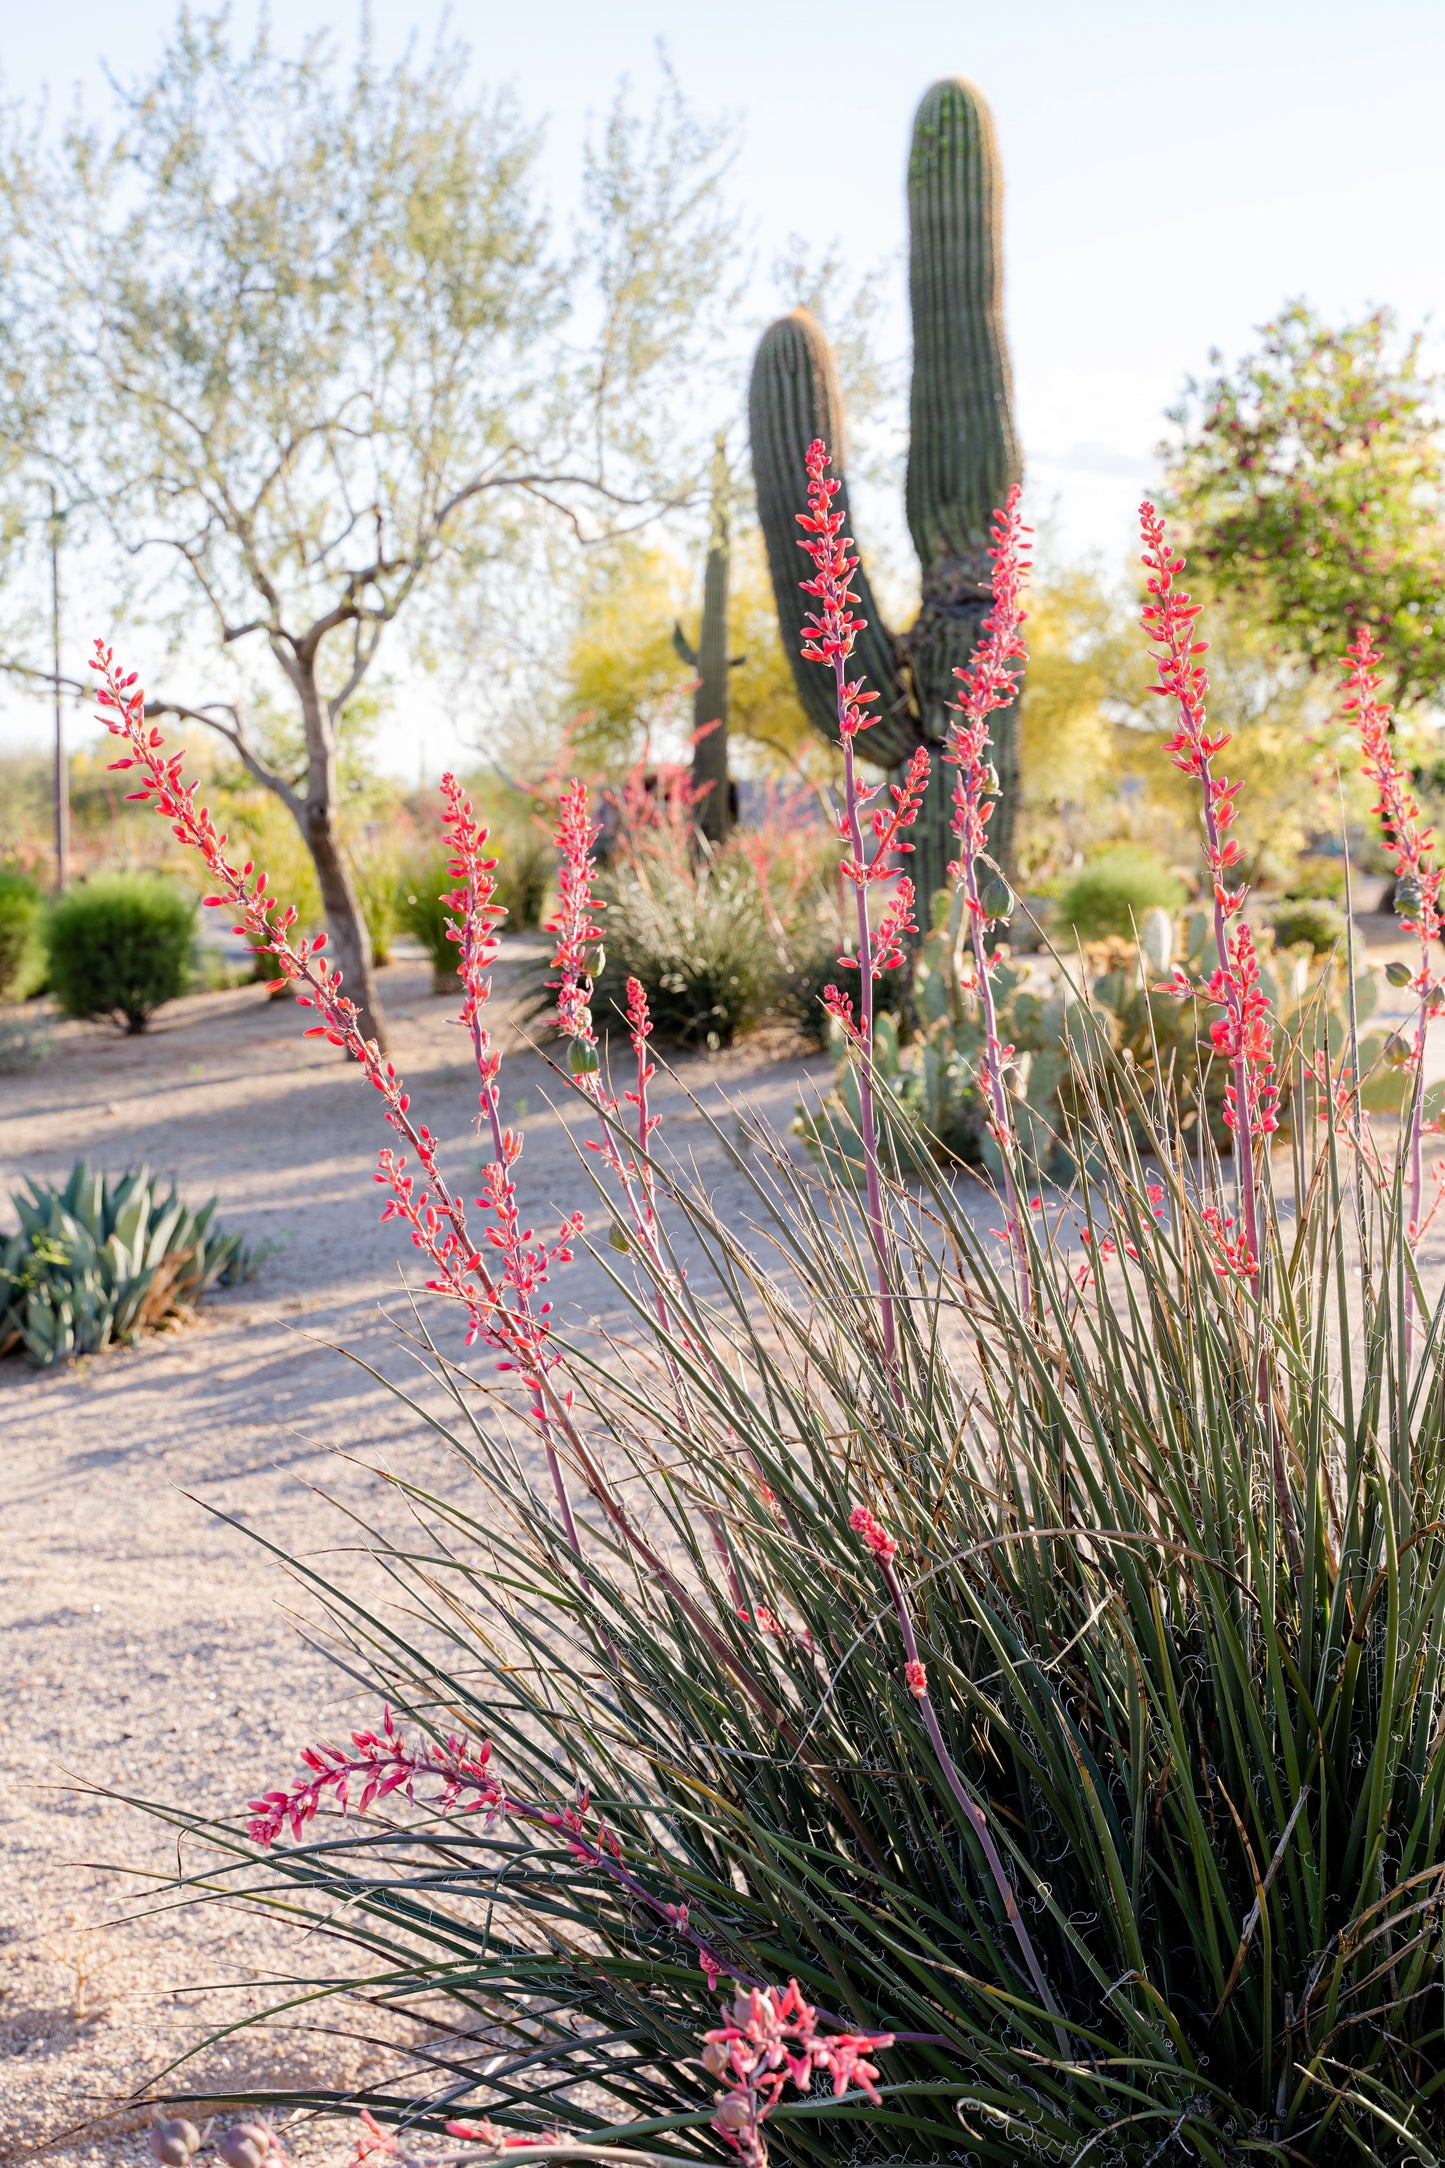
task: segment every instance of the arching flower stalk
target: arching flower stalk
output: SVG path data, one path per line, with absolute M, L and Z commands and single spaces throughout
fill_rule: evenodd
M 403 1220 L 435 1273 L 427 1286 L 460 1302 L 467 1314 L 467 1343 L 492 1347 L 536 1394 L 551 1363 L 545 1309 L 534 1309 L 531 1300 L 555 1264 L 570 1262 L 582 1219 L 569 1215 L 553 1243 L 540 1243 L 517 1226 L 508 1172 L 520 1144 L 502 1131 L 487 1196 L 477 1200 L 494 1218 L 480 1245 L 470 1232 L 464 1201 L 450 1189 L 438 1165 L 435 1136 L 411 1114 L 411 1099 L 395 1067 L 360 1030 L 357 1008 L 323 953 L 327 936 L 294 937 L 295 907 L 283 907 L 249 860 L 239 868 L 225 854 L 226 837 L 181 778 L 182 754 L 164 754 L 162 732 L 146 725 L 143 690 L 115 664 L 112 651 L 98 640 L 91 666 L 102 679 L 97 698 L 107 729 L 129 748 L 111 767 L 142 771 L 144 782 L 127 796 L 152 805 L 170 824 L 178 840 L 197 851 L 220 892 L 205 898 L 207 905 L 229 904 L 236 912 L 235 930 L 277 961 L 273 992 L 291 986 L 299 1006 L 313 1008 L 320 1019 L 305 1035 L 323 1037 L 350 1055 L 382 1098 L 384 1118 L 415 1156 L 421 1179 L 408 1172 L 408 1155 L 382 1149 L 376 1179 L 389 1193 L 382 1218 Z M 467 976 L 464 1016 L 478 1055 L 484 1109 L 495 1115 L 496 1056 L 481 1019 L 491 984 L 482 976 L 495 948 L 492 936 L 499 910 L 491 901 L 492 862 L 482 856 L 485 840 L 456 786 L 449 801 L 453 876 L 464 884 L 452 901 L 478 907 L 478 924 L 464 943 L 461 968 Z
M 1240 917 L 1248 890 L 1229 886 L 1229 875 L 1242 856 L 1238 840 L 1228 833 L 1234 822 L 1237 784 L 1214 772 L 1214 763 L 1230 742 L 1230 734 L 1208 735 L 1206 715 L 1208 676 L 1201 658 L 1208 645 L 1193 638 L 1200 606 L 1173 584 L 1185 561 L 1175 555 L 1161 517 L 1147 500 L 1140 512 L 1148 599 L 1140 613 L 1160 681 L 1151 690 L 1177 703 L 1178 727 L 1165 748 L 1180 771 L 1198 780 L 1202 790 L 1206 864 L 1211 886 L 1218 964 L 1204 992 L 1225 1013 L 1210 1028 L 1215 1051 L 1230 1065 L 1223 1118 L 1234 1139 L 1242 1237 L 1228 1257 L 1245 1281 L 1259 1273 L 1258 1158 L 1278 1124 L 1272 1012 L 1260 981 L 1258 958 L 1250 928 Z M 1179 966 L 1161 991 L 1193 999 L 1195 991 Z
M 799 545 L 814 561 L 814 578 L 799 583 L 803 592 L 815 598 L 818 608 L 805 619 L 803 657 L 831 669 L 835 680 L 837 722 L 844 760 L 844 808 L 837 830 L 847 852 L 839 876 L 854 890 L 858 949 L 856 959 L 840 954 L 839 963 L 860 970 L 860 991 L 856 1020 L 852 1000 L 833 983 L 824 988 L 824 1003 L 858 1053 L 861 1135 L 870 1237 L 875 1259 L 883 1352 L 890 1370 L 897 1365 L 897 1343 L 889 1245 L 883 1211 L 873 1076 L 876 983 L 885 971 L 905 963 L 904 937 L 915 930 L 913 885 L 895 861 L 915 847 L 904 836 L 918 817 L 931 763 L 925 748 L 916 749 L 902 785 L 888 786 L 894 804 L 871 811 L 872 850 L 865 842 L 864 821 L 885 786 L 863 787 L 856 771 L 855 740 L 878 719 L 866 711 L 879 695 L 847 675 L 847 661 L 865 624 L 850 608 L 857 598 L 849 583 L 858 561 L 842 531 L 843 515 L 830 508 L 841 484 L 826 473 L 831 458 L 821 438 L 807 452 L 808 512 L 796 515 L 805 535 Z M 868 912 L 869 889 L 892 880 L 896 886 L 875 933 Z
M 1006 916 L 1012 902 L 1003 873 L 987 856 L 988 829 L 997 803 L 998 777 L 988 757 L 991 748 L 990 715 L 1010 705 L 1017 695 L 1019 670 L 1026 658 L 1021 600 L 1028 573 L 1026 534 L 1020 515 L 1021 488 L 1014 484 L 992 525 L 992 607 L 983 627 L 984 638 L 967 667 L 954 671 L 963 692 L 944 756 L 959 771 L 954 789 L 952 825 L 961 851 L 948 870 L 963 887 L 984 1036 L 983 1067 L 988 1100 L 988 1125 L 1001 1157 L 1006 1227 L 1021 1309 L 1027 1314 L 1031 1304 L 1030 1269 L 1015 1171 L 1016 1139 L 1005 1070 L 1015 1050 L 1000 1043 L 992 984 L 996 960 L 987 946 L 990 921 Z
M 1384 844 L 1396 870 L 1394 908 L 1402 926 L 1418 943 L 1418 966 L 1412 975 L 1403 964 L 1389 969 L 1402 974 L 1417 1006 L 1407 1065 L 1412 1083 L 1405 1147 L 1408 1190 L 1407 1240 L 1414 1246 L 1423 1230 L 1424 1055 L 1430 1019 L 1445 1003 L 1441 990 L 1445 982 L 1432 966 L 1432 951 L 1442 934 L 1441 895 L 1442 871 L 1434 862 L 1434 831 L 1424 824 L 1407 772 L 1398 759 L 1391 734 L 1391 709 L 1381 696 L 1380 657 L 1368 628 L 1362 628 L 1345 656 L 1344 713 L 1353 717 L 1361 739 L 1364 772 L 1379 793 L 1373 810 L 1381 822 Z M 1408 1363 L 1413 1335 L 1414 1289 L 1406 1279 L 1405 1333 Z
M 476 1201 L 494 1216 L 486 1238 L 501 1255 L 503 1277 L 513 1291 L 515 1306 L 534 1338 L 534 1367 L 518 1366 L 532 1396 L 531 1414 L 539 1429 L 568 1547 L 580 1558 L 582 1546 L 541 1383 L 540 1370 L 557 1359 L 545 1346 L 551 1300 L 534 1303 L 534 1295 L 544 1285 L 551 1263 L 571 1260 L 570 1243 L 582 1232 L 582 1214 L 571 1215 L 564 1229 L 565 1249 L 537 1246 L 533 1229 L 521 1226 L 513 1171 L 523 1152 L 523 1134 L 501 1122 L 498 1078 L 502 1061 L 485 1021 L 491 994 L 489 969 L 499 953 L 495 930 L 506 913 L 494 900 L 497 859 L 486 854 L 488 831 L 476 822 L 471 803 L 450 773 L 442 779 L 449 873 L 459 886 L 444 899 L 456 917 L 446 935 L 459 949 L 457 970 L 463 996 L 459 1021 L 471 1037 L 479 1082 L 479 1109 L 492 1145 L 492 1159 L 483 1166 L 484 1195 Z

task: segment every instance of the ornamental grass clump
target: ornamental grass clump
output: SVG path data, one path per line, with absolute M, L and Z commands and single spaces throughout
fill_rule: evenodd
M 375 1694 L 376 1718 L 258 1787 L 248 1815 L 206 1821 L 180 1803 L 155 1809 L 209 1846 L 192 1884 L 315 1927 L 277 2014 L 330 1999 L 372 2038 L 377 2004 L 414 2045 L 359 2095 L 275 2088 L 270 2103 L 365 2109 L 359 2148 L 409 2158 L 425 2132 L 451 2132 L 464 2160 L 621 2147 L 682 2159 L 889 2160 L 1397 2163 L 1445 2160 L 1445 1299 L 1422 1272 L 1425 1033 L 1440 993 L 1430 958 L 1440 878 L 1393 761 L 1370 648 L 1355 648 L 1349 687 L 1422 944 L 1399 1150 L 1361 1104 L 1359 1053 L 1302 1020 L 1281 1056 L 1234 873 L 1233 802 L 1180 562 L 1146 506 L 1147 626 L 1175 723 L 1169 751 L 1201 789 L 1215 954 L 1159 982 L 1208 1017 L 1233 1155 L 1181 1146 L 1165 1068 L 1146 1078 L 1081 1024 L 1069 1118 L 1077 1187 L 1048 1192 L 1015 1123 L 989 930 L 1008 905 L 989 863 L 989 719 L 1023 661 L 1023 534 L 1013 499 L 996 522 L 992 611 L 952 732 L 955 831 L 997 1187 L 898 1177 L 897 1113 L 875 1069 L 870 1003 L 911 910 L 897 867 L 918 778 L 870 809 L 847 762 L 857 981 L 828 995 L 858 1067 L 865 1195 L 801 1161 L 745 1113 L 734 1161 L 755 1225 L 662 1148 L 644 991 L 628 989 L 629 1058 L 616 1090 L 602 1061 L 589 970 L 600 934 L 585 790 L 564 800 L 554 992 L 569 1074 L 591 1120 L 597 1206 L 544 1240 L 520 1223 L 520 1135 L 500 1123 L 497 1050 L 485 1026 L 494 909 L 485 834 L 449 785 L 456 948 L 490 1157 L 475 1220 L 333 971 L 216 833 L 104 650 L 106 713 L 143 785 L 329 1036 L 357 1059 L 408 1155 L 381 1154 L 387 1214 L 406 1222 L 438 1300 L 410 1336 L 428 1374 L 416 1421 L 452 1444 L 461 1481 L 437 1490 L 393 1464 L 398 1533 L 366 1533 L 396 1602 L 317 1559 L 292 1562 L 351 1678 Z M 854 594 L 821 444 L 810 461 L 808 645 L 831 671 L 846 755 L 868 709 L 850 668 Z M 570 1330 L 553 1302 L 578 1243 L 591 1242 L 630 1328 Z M 869 920 L 867 826 L 894 868 L 886 922 Z M 1293 1123 L 1277 1202 L 1271 1142 L 1285 1085 L 1310 1118 Z

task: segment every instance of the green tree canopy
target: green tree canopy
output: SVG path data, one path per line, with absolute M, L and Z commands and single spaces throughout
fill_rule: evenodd
M 1179 437 L 1168 447 L 1168 492 L 1194 571 L 1206 573 L 1220 597 L 1237 599 L 1291 652 L 1315 668 L 1334 661 L 1366 620 L 1376 632 L 1401 705 L 1437 698 L 1445 682 L 1445 465 L 1442 461 L 1440 386 L 1423 367 L 1420 338 L 1401 336 L 1392 314 L 1382 310 L 1334 330 L 1300 300 L 1263 328 L 1261 347 L 1228 372 L 1213 354 L 1214 377 L 1190 387 L 1174 417 Z

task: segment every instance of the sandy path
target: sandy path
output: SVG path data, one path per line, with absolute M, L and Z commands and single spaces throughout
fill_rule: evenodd
M 192 1201 L 219 1194 L 222 1222 L 282 1243 L 253 1283 L 210 1300 L 199 1325 L 63 1370 L 40 1374 L 13 1360 L 0 1367 L 0 1662 L 8 1716 L 0 1746 L 6 1829 L 0 1848 L 0 2160 L 42 2154 L 57 2167 L 143 2161 L 145 2115 L 105 2111 L 252 1995 L 198 1996 L 203 1982 L 263 1980 L 284 1947 L 262 1922 L 218 1907 L 111 1924 L 155 1896 L 95 1862 L 174 1873 L 175 1837 L 131 1808 L 72 1789 L 74 1779 L 205 1810 L 232 1811 L 257 1789 L 288 1777 L 299 1743 L 361 1717 L 347 1684 L 302 1642 L 284 1609 L 293 1592 L 278 1568 L 205 1505 L 266 1530 L 299 1555 L 333 1546 L 338 1523 L 313 1486 L 363 1507 L 384 1489 L 367 1467 L 404 1454 L 409 1472 L 426 1466 L 427 1447 L 405 1409 L 322 1341 L 335 1340 L 398 1372 L 404 1367 L 379 1306 L 397 1291 L 398 1233 L 379 1224 L 371 1171 L 380 1134 L 373 1094 L 325 1043 L 299 1039 L 295 1010 L 249 989 L 179 1002 L 138 1042 L 95 1027 L 64 1026 L 54 1058 L 30 1077 L 0 1080 L 0 1191 L 27 1174 L 62 1175 L 81 1154 L 111 1171 L 143 1160 L 177 1178 Z M 474 1081 L 422 966 L 394 965 L 382 977 L 399 1059 L 454 1171 L 478 1165 Z M 325 2020 L 221 2043 L 188 2068 L 187 2084 L 222 2094 L 247 2083 L 335 2082 L 368 2067 L 368 2050 L 327 2030 Z M 507 1063 L 506 1113 L 527 1118 L 524 1194 L 544 1225 L 551 1205 L 586 1204 L 586 1185 L 560 1121 L 545 1108 L 546 1069 L 523 1050 Z M 806 1067 L 757 1047 L 726 1057 L 713 1073 L 785 1129 Z M 700 1118 L 664 1091 L 674 1145 L 693 1153 L 725 1209 L 743 1190 Z M 567 1297 L 586 1312 L 606 1303 L 606 1283 L 583 1261 L 566 1280 Z M 300 2138 L 302 2160 L 339 2161 L 350 2152 L 334 2126 Z

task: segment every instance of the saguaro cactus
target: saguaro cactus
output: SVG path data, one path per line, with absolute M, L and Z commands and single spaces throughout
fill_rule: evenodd
M 910 294 L 914 336 L 906 510 L 922 573 L 922 606 L 910 631 L 890 634 L 883 622 L 861 563 L 854 583 L 868 628 L 854 653 L 862 673 L 879 695 L 880 721 L 859 745 L 869 758 L 888 766 L 902 764 L 921 742 L 935 754 L 929 792 L 916 830 L 915 884 L 924 898 L 944 883 L 953 846 L 948 823 L 953 776 L 939 758 L 957 685 L 952 672 L 971 656 L 990 602 L 988 545 L 991 516 L 1022 469 L 1011 409 L 1011 371 L 1002 313 L 1002 180 L 992 115 L 977 88 L 961 78 L 933 84 L 915 115 L 908 171 Z M 828 674 L 800 660 L 798 637 L 806 607 L 796 516 L 806 500 L 805 449 L 817 435 L 830 447 L 835 475 L 846 477 L 846 423 L 831 350 L 818 322 L 801 308 L 775 322 L 762 337 L 749 387 L 752 463 L 779 620 L 805 710 L 823 733 L 836 738 L 836 717 Z M 991 827 L 991 848 L 1005 866 L 1011 861 L 1018 777 L 1016 706 L 993 719 L 1001 799 Z M 847 509 L 846 483 L 834 506 Z
M 730 659 L 727 650 L 730 567 L 730 480 L 723 437 L 718 437 L 713 465 L 709 548 L 705 566 L 702 622 L 696 649 L 687 640 L 680 626 L 674 627 L 674 645 L 685 663 L 697 672 L 694 708 L 693 788 L 700 793 L 695 825 L 710 842 L 724 841 L 731 824 L 731 788 L 728 746 L 728 676 L 737 659 Z

